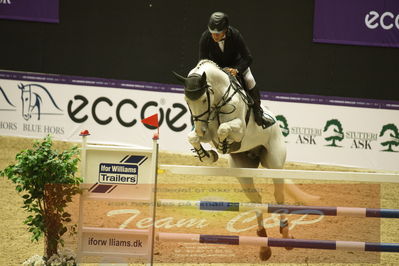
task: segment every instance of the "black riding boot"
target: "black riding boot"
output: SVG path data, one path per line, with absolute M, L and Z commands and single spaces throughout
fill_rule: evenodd
M 262 109 L 261 106 L 261 102 L 259 89 L 258 89 L 256 85 L 255 87 L 249 90 L 248 89 L 249 94 L 253 100 L 254 101 L 254 105 L 253 106 L 255 122 L 264 129 L 269 127 L 275 123 L 275 120 L 271 117 L 267 115 L 264 114 Z

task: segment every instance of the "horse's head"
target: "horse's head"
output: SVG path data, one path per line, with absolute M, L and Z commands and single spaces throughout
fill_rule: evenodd
M 195 130 L 198 136 L 203 136 L 207 130 L 210 117 L 211 113 L 211 109 L 214 95 L 212 90 L 208 84 L 205 71 L 202 75 L 194 73 L 190 75 L 186 78 L 174 72 L 173 72 L 176 78 L 184 85 L 184 89 L 185 99 L 189 107 L 192 117 L 194 121 Z
M 21 91 L 22 109 L 22 113 L 23 117 L 25 120 L 29 120 L 30 119 L 32 115 L 31 114 L 32 109 L 31 106 L 31 100 L 32 96 L 31 95 L 31 90 L 30 85 L 26 86 L 22 84 L 21 84 L 17 86 Z

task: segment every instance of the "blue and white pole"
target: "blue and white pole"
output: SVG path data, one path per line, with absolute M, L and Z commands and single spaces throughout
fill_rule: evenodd
M 265 213 L 294 214 L 324 215 L 329 216 L 338 216 L 361 217 L 392 218 L 399 218 L 399 210 L 397 209 L 362 208 L 352 207 L 332 207 L 310 206 L 280 205 L 252 203 L 205 201 L 174 200 L 174 199 L 163 199 L 158 201 L 158 206 L 194 207 L 200 210 L 217 211 L 231 211 L 236 212 L 257 209 Z

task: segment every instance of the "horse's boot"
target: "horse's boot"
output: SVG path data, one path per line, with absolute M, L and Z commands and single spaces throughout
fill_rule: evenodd
M 261 107 L 260 92 L 256 85 L 255 87 L 247 91 L 253 100 L 253 104 L 254 118 L 258 126 L 262 126 L 263 129 L 267 128 L 271 126 L 275 123 L 275 120 L 271 117 L 263 113 L 263 109 Z
M 283 238 L 295 239 L 295 237 L 291 234 L 290 234 L 288 226 L 288 220 L 281 220 L 280 223 L 280 230 L 279 228 L 281 235 L 282 233 Z M 291 250 L 294 248 L 292 247 L 285 247 L 286 250 Z
M 260 258 L 263 262 L 264 261 L 268 260 L 271 256 L 272 255 L 271 248 L 267 246 L 268 247 L 261 247 L 259 253 Z M 267 237 L 267 234 L 265 228 L 263 227 L 262 229 L 258 229 L 257 231 L 257 235 L 260 237 Z

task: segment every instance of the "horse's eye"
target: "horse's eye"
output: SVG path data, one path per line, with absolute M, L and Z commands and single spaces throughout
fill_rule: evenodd
M 205 97 L 202 101 L 202 103 L 206 103 L 207 101 L 207 99 Z

